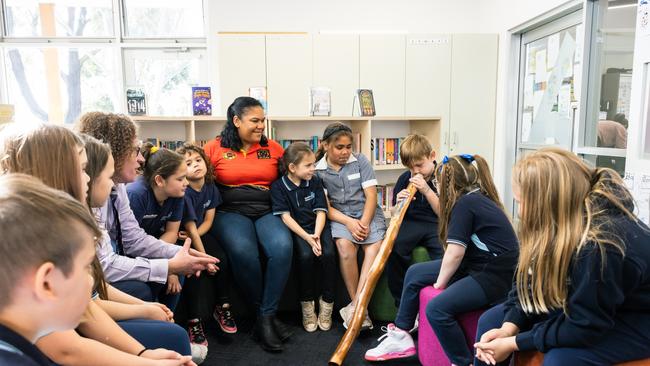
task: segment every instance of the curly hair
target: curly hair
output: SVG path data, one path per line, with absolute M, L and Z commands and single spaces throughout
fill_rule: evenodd
M 184 156 L 189 153 L 193 152 L 199 155 L 204 161 L 207 170 L 204 178 L 206 184 L 213 183 L 215 178 L 214 175 L 214 168 L 210 161 L 207 157 L 203 149 L 195 144 L 191 143 L 184 143 L 182 146 L 176 149 L 176 152 Z
M 96 138 L 110 145 L 115 164 L 115 171 L 119 172 L 127 159 L 132 152 L 132 143 L 137 134 L 137 129 L 136 125 L 128 116 L 121 114 L 98 112 L 88 112 L 81 116 L 76 126 L 76 130 Z

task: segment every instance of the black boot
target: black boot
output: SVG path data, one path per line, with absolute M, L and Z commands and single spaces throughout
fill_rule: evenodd
M 275 331 L 280 340 L 283 342 L 293 335 L 293 331 L 290 328 L 290 327 L 283 323 L 279 320 L 277 318 L 274 314 L 273 317 L 273 323 Z
M 258 317 L 257 323 L 256 323 L 254 336 L 260 343 L 262 348 L 267 351 L 274 352 L 278 352 L 283 350 L 283 345 L 274 328 L 272 315 L 263 315 Z

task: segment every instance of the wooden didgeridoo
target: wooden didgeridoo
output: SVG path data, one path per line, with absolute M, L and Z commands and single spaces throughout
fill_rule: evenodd
M 365 316 L 366 308 L 373 293 L 378 280 L 382 273 L 388 258 L 391 252 L 397 235 L 405 214 L 417 190 L 411 182 L 407 188 L 409 193 L 407 198 L 400 201 L 396 207 L 395 213 L 392 217 L 387 231 L 378 253 L 369 271 L 367 279 L 362 288 L 357 300 L 355 310 L 352 318 L 345 333 L 330 360 L 328 365 L 333 365 L 340 366 L 345 358 L 352 344 L 360 332 L 360 328 Z

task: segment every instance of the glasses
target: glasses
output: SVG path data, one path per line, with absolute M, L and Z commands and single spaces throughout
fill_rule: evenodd
M 132 156 L 135 157 L 140 156 L 138 155 L 142 153 L 141 145 L 142 146 L 141 140 L 140 142 L 139 140 L 138 144 L 133 147 L 132 148 Z
M 459 157 L 464 159 L 465 160 L 469 163 L 471 163 L 475 160 L 473 155 L 469 154 L 460 154 Z M 440 165 L 438 169 L 439 172 L 441 172 L 444 165 L 448 163 L 450 159 L 449 158 L 447 155 L 445 155 L 442 160 Z

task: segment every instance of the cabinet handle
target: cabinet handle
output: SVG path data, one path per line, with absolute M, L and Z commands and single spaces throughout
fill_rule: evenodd
M 446 146 L 448 145 L 448 133 L 444 133 L 446 134 L 443 134 L 444 139 L 443 140 L 443 145 Z
M 456 146 L 458 143 L 458 133 L 456 132 L 454 132 L 453 137 L 453 144 Z

